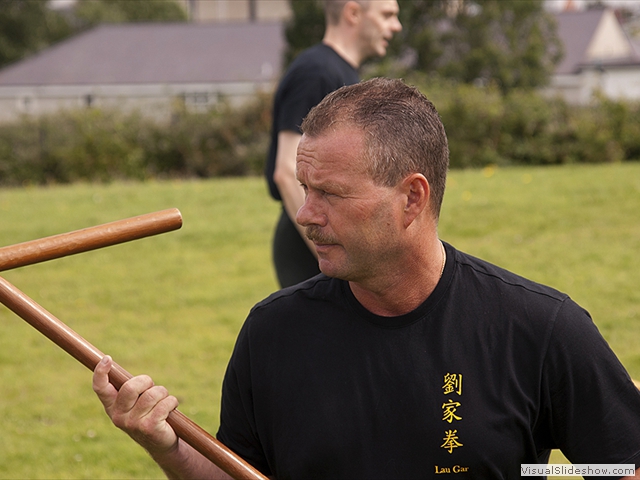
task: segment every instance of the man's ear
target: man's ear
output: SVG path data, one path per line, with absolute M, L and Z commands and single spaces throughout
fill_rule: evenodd
M 348 25 L 357 25 L 360 21 L 362 10 L 362 6 L 355 1 L 351 0 L 344 5 L 342 12 L 342 17 Z
M 402 182 L 403 190 L 406 196 L 406 203 L 404 207 L 404 222 L 406 228 L 426 209 L 428 209 L 430 201 L 430 186 L 425 176 L 417 172 L 406 177 Z

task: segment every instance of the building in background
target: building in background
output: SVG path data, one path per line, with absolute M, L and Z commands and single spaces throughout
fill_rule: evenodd
M 197 22 L 262 21 L 283 21 L 289 19 L 291 15 L 289 0 L 174 0 L 185 9 L 191 21 Z M 62 10 L 72 9 L 79 0 L 48 0 L 51 8 Z
M 285 46 L 283 23 L 290 15 L 289 0 L 176 0 L 188 12 L 190 23 L 105 24 L 69 38 L 34 55 L 0 70 L 0 121 L 10 121 L 22 114 L 37 115 L 54 112 L 58 109 L 96 106 L 137 110 L 158 118 L 168 118 L 172 110 L 184 107 L 192 111 L 203 111 L 223 100 L 235 104 L 254 97 L 256 92 L 271 92 L 280 77 Z M 71 12 L 78 0 L 49 0 L 49 7 Z
M 206 110 L 224 99 L 232 103 L 238 103 L 253 98 L 258 91 L 271 92 L 280 75 L 285 44 L 282 24 L 278 22 L 234 22 L 230 23 L 177 23 L 105 24 L 65 40 L 33 56 L 0 70 L 0 121 L 12 120 L 22 114 L 38 115 L 53 112 L 59 109 L 97 106 L 136 110 L 159 119 L 168 119 L 176 108 L 186 108 L 192 111 Z
M 600 94 L 612 99 L 640 100 L 640 57 L 633 41 L 629 38 L 614 11 L 610 9 L 597 9 L 583 10 L 571 9 L 554 14 L 557 20 L 559 37 L 564 47 L 564 56 L 551 79 L 550 86 L 543 91 L 549 95 L 560 95 L 570 103 L 585 104 L 592 100 L 594 94 Z
M 291 14 L 289 0 L 178 0 L 187 10 L 190 20 L 196 22 L 217 22 L 240 21 L 258 22 L 263 21 L 283 21 L 289 19 Z

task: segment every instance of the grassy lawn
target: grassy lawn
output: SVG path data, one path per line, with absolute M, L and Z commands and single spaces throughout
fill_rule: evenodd
M 181 411 L 213 434 L 217 430 L 220 384 L 239 327 L 253 304 L 277 288 L 270 258 L 270 238 L 279 207 L 268 198 L 262 178 L 172 182 L 116 183 L 109 185 L 80 185 L 0 190 L 0 245 L 7 245 L 177 206 L 183 214 L 184 226 L 175 232 L 6 272 L 2 275 L 134 374 L 148 373 L 181 399 Z M 440 227 L 440 236 L 456 247 L 564 291 L 589 310 L 606 338 L 634 377 L 640 378 L 640 242 L 640 164 L 547 168 L 490 169 L 451 172 Z M 131 440 L 111 425 L 90 388 L 90 372 L 5 308 L 0 308 L 0 479 L 162 478 L 161 472 Z

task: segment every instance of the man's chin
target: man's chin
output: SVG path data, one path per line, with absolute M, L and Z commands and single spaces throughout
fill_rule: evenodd
M 327 260 L 320 257 L 318 263 L 319 268 L 322 273 L 329 277 L 338 278 L 342 278 L 341 273 L 344 273 L 331 262 Z
M 385 44 L 380 45 L 380 46 L 377 53 L 378 53 L 379 56 L 382 57 L 386 56 L 387 52 L 388 52 L 389 44 L 386 40 L 384 43 Z

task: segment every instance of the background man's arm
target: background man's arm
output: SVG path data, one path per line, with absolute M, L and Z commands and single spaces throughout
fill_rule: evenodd
M 304 228 L 298 224 L 295 220 L 297 212 L 304 202 L 304 192 L 300 184 L 295 175 L 297 147 L 301 137 L 299 133 L 287 130 L 284 130 L 278 133 L 278 145 L 274 175 L 274 180 L 282 198 L 284 208 L 312 253 L 316 256 L 315 248 L 312 242 L 308 240 L 304 233 Z

